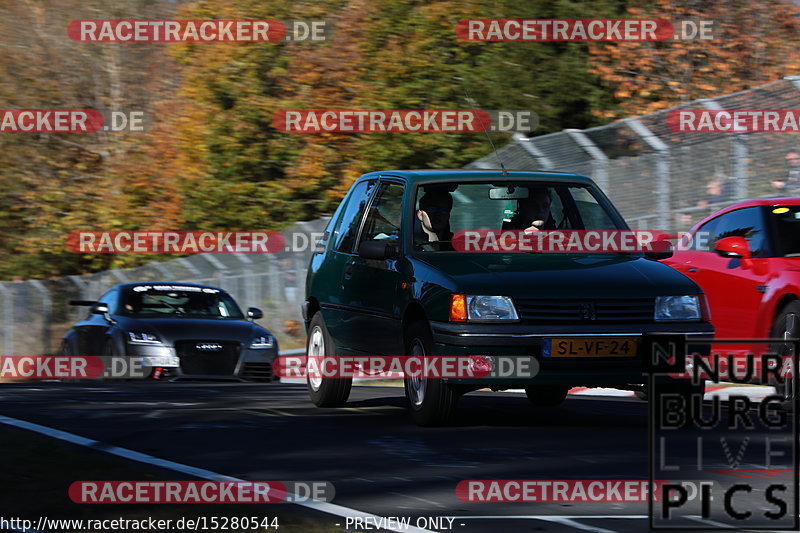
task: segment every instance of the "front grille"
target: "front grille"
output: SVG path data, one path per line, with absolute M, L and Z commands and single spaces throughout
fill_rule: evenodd
M 194 375 L 233 375 L 237 365 L 241 349 L 241 344 L 237 342 L 198 340 L 192 341 L 180 341 L 175 343 L 177 355 L 180 359 L 180 366 L 183 374 Z M 218 351 L 204 351 L 197 349 L 197 344 L 217 344 L 223 347 Z
M 273 376 L 272 365 L 267 362 L 254 362 L 250 363 L 245 363 L 242 370 L 240 377 L 247 380 L 254 381 L 271 381 Z
M 588 323 L 596 322 L 609 323 L 637 323 L 654 322 L 655 298 L 594 299 L 575 299 L 514 299 L 520 319 L 527 322 L 536 323 Z

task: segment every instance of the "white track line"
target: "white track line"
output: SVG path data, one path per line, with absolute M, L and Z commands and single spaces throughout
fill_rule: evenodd
M 167 460 L 132 450 L 115 446 L 60 430 L 22 420 L 0 415 L 0 423 L 34 432 L 54 438 L 135 461 L 186 474 L 198 478 L 219 481 L 246 481 L 238 478 L 217 473 L 212 471 Z M 367 517 L 377 520 L 379 516 L 331 503 L 311 500 L 307 502 L 292 502 L 298 505 L 343 518 L 352 517 Z M 387 529 L 398 532 L 407 533 L 436 533 L 425 529 L 410 526 L 399 529 Z

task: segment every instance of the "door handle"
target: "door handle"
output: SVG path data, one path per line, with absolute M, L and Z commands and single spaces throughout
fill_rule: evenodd
M 686 270 L 690 273 L 697 273 L 698 271 L 698 269 L 693 267 L 689 268 Z
M 353 266 L 354 265 L 350 264 L 345 267 L 344 272 L 344 279 L 348 280 L 352 277 L 353 271 Z

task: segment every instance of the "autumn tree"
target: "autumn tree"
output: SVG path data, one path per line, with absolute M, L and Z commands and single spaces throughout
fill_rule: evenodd
M 751 2 L 744 0 L 657 0 L 648 2 L 638 1 L 627 10 L 630 18 L 663 18 L 671 21 L 678 30 L 682 21 L 711 21 L 712 40 L 671 40 L 660 42 L 622 42 L 594 44 L 591 48 L 591 71 L 601 79 L 604 86 L 610 88 L 618 102 L 616 106 L 595 110 L 595 114 L 606 119 L 651 112 L 700 98 L 713 97 L 750 88 L 800 72 L 800 55 L 797 50 L 800 34 L 800 7 L 795 3 L 782 0 Z

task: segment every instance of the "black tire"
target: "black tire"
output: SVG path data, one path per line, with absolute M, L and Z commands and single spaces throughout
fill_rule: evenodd
M 114 342 L 112 338 L 108 338 L 105 343 L 104 348 L 103 355 L 109 357 L 114 357 L 118 355 L 118 351 Z
M 564 402 L 568 394 L 569 388 L 565 386 L 553 385 L 541 385 L 524 388 L 529 401 L 536 406 L 541 406 L 552 407 L 560 405 Z
M 65 341 L 62 341 L 60 352 L 61 356 L 67 357 L 71 357 L 73 355 L 71 346 L 70 345 L 68 341 L 64 340 Z
M 405 393 L 414 423 L 420 426 L 433 427 L 447 424 L 452 418 L 455 411 L 458 396 L 457 392 L 441 379 L 429 378 L 408 378 L 404 380 Z M 433 353 L 433 340 L 428 323 L 419 321 L 412 324 L 406 332 L 406 353 L 411 356 L 424 357 Z
M 352 378 L 327 378 L 313 374 L 313 357 L 330 357 L 335 356 L 335 345 L 325 325 L 321 312 L 316 312 L 310 322 L 306 353 L 307 357 L 307 386 L 311 401 L 318 407 L 338 407 L 346 404 L 352 387 Z
M 788 304 L 780 310 L 773 324 L 770 334 L 771 338 L 795 339 L 800 338 L 800 302 L 795 301 Z M 797 380 L 793 377 L 786 379 L 784 383 L 775 383 L 776 393 L 784 398 L 784 406 L 789 409 L 792 409 L 794 394 L 796 394 Z M 783 356 L 792 356 L 792 345 L 788 344 L 780 344 L 772 347 L 770 351 Z M 792 369 L 794 374 L 796 369 Z

